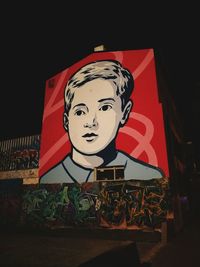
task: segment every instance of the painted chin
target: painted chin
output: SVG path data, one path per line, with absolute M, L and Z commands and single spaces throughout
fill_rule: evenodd
M 87 141 L 87 140 L 84 139 L 84 143 L 81 144 L 81 146 L 79 146 L 79 150 L 82 154 L 89 155 L 96 155 L 102 151 L 106 146 L 106 145 L 105 143 L 102 147 L 102 142 L 99 142 L 100 140 L 97 141 L 96 139 Z
M 95 142 L 98 138 L 98 136 L 93 136 L 89 137 L 84 137 L 84 139 L 87 143 L 91 143 Z

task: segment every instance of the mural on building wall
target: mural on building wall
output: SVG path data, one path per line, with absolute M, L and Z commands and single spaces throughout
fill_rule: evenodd
M 41 227 L 86 226 L 121 229 L 129 228 L 160 227 L 162 222 L 166 220 L 167 212 L 169 208 L 168 171 L 168 166 L 162 108 L 162 104 L 159 102 L 155 69 L 154 54 L 152 49 L 138 50 L 94 53 L 53 77 L 46 82 L 45 102 L 41 137 L 30 143 L 24 138 L 23 142 L 18 139 L 14 142 L 10 141 L 9 145 L 4 141 L 1 152 L 4 156 L 6 151 L 8 157 L 0 168 L 9 169 L 14 169 L 38 167 L 38 159 L 31 144 L 36 144 L 35 151 L 40 152 L 39 167 L 40 184 L 22 185 L 19 205 L 20 215 L 19 224 Z M 1 200 L 5 202 L 5 196 L 3 192 Z
M 94 53 L 48 80 L 46 86 L 45 102 L 41 140 L 39 172 L 40 178 L 40 183 L 66 183 L 75 182 L 82 183 L 102 180 L 148 180 L 157 178 L 168 177 L 168 167 L 162 110 L 162 106 L 159 102 L 158 95 L 155 69 L 154 54 L 152 49 Z
M 13 139 L 5 140 L 0 142 L 0 171 L 22 170 L 27 169 L 31 169 L 38 168 L 39 158 L 40 140 L 40 136 L 38 135 L 32 135 L 34 136 L 29 136 L 21 137 Z

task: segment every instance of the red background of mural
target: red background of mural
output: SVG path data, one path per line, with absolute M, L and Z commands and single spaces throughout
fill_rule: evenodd
M 135 85 L 133 93 L 131 97 L 134 103 L 131 115 L 126 125 L 121 130 L 118 135 L 116 142 L 118 149 L 122 150 L 135 157 L 153 165 L 158 166 L 165 172 L 166 176 L 169 176 L 167 153 L 163 119 L 162 104 L 159 103 L 155 67 L 154 54 L 152 49 L 144 49 L 140 50 L 135 50 L 108 52 L 97 52 L 90 55 L 46 81 L 45 98 L 42 129 L 39 168 L 39 177 L 61 160 L 70 152 L 71 148 L 67 134 L 63 127 L 64 93 L 64 88 L 70 76 L 83 65 L 95 60 L 106 59 L 115 59 L 121 62 L 123 66 L 129 69 L 132 73 L 135 81 Z

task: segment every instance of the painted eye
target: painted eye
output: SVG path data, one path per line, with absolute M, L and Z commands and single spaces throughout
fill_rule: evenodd
M 111 109 L 113 107 L 110 105 L 106 105 L 108 104 L 104 105 L 100 108 L 100 110 L 105 111 L 107 111 Z
M 76 117 L 77 116 L 85 115 L 85 112 L 82 110 L 77 110 L 75 113 Z

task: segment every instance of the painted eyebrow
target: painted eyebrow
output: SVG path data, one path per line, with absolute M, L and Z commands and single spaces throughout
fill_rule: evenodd
M 82 103 L 80 103 L 71 108 L 73 109 L 77 107 L 82 106 L 87 107 L 86 104 Z
M 97 101 L 100 103 L 106 101 L 112 100 L 111 101 L 115 102 L 116 101 L 112 98 L 104 98 Z

